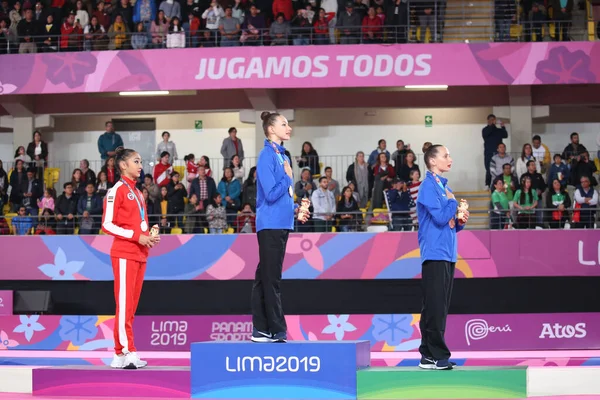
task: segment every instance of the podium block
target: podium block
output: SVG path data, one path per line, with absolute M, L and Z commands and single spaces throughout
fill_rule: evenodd
M 218 342 L 201 342 L 191 344 L 191 398 L 266 399 L 356 399 L 357 392 L 356 375 L 358 370 L 370 366 L 370 341 L 325 341 L 295 342 L 284 343 Z

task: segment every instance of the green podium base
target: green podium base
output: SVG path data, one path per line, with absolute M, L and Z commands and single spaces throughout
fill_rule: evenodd
M 357 371 L 357 387 L 358 399 L 494 399 L 527 398 L 527 367 L 458 367 L 452 370 L 423 370 L 412 367 L 383 367 L 381 368 L 370 368 Z

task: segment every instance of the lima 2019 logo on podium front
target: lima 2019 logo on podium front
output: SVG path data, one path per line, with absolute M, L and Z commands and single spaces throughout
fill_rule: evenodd
M 248 342 L 210 342 L 192 343 L 191 348 L 191 398 L 227 398 L 231 399 L 254 398 L 289 398 L 352 399 L 356 398 L 356 370 L 370 365 L 370 343 L 366 341 L 347 341 L 335 342 L 319 341 L 317 342 L 289 342 L 285 344 L 259 344 Z

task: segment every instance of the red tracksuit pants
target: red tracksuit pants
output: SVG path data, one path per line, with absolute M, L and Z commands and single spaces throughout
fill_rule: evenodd
M 111 257 L 114 276 L 114 289 L 116 308 L 114 330 L 115 353 L 118 355 L 136 351 L 133 332 L 133 322 L 141 294 L 146 267 L 146 263 L 120 258 Z

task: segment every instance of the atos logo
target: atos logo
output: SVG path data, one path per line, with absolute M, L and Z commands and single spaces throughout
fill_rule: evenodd
M 542 331 L 539 337 L 541 339 L 567 339 L 576 338 L 578 339 L 585 338 L 587 334 L 586 327 L 586 323 L 578 323 L 574 326 L 570 325 L 562 325 L 558 323 L 553 324 L 547 323 L 543 323 Z

